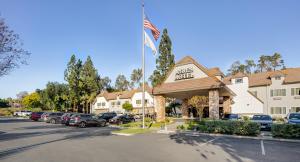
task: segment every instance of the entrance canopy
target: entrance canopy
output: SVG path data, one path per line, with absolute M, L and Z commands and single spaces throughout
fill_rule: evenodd
M 220 96 L 231 96 L 235 95 L 230 89 L 226 87 L 222 80 L 225 75 L 217 68 L 208 69 L 198 63 L 193 59 L 189 56 L 187 56 L 175 64 L 174 68 L 169 72 L 165 80 L 160 86 L 154 87 L 153 92 L 154 95 L 162 95 L 166 97 L 176 98 L 181 99 L 189 98 L 195 95 L 203 95 L 208 96 L 209 90 L 214 89 L 218 89 L 220 93 Z

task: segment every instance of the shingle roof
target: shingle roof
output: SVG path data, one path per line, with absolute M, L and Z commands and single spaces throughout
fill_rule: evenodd
M 253 87 L 270 85 L 271 83 L 271 77 L 279 76 L 283 76 L 285 78 L 283 82 L 283 84 L 287 84 L 296 83 L 300 82 L 300 68 L 288 68 L 284 70 L 281 70 L 273 71 L 258 73 L 248 75 L 249 83 L 249 87 Z M 236 76 L 230 76 L 225 78 L 224 78 L 223 82 L 228 85 L 229 84 L 231 84 L 230 80 Z M 244 75 L 238 74 L 240 77 Z M 247 76 L 246 74 L 245 76 Z
M 107 100 L 116 100 L 119 95 L 120 100 L 121 99 L 128 99 L 132 98 L 133 95 L 137 92 L 141 92 L 142 90 L 142 88 L 137 88 L 139 89 L 135 89 L 126 91 L 115 92 L 111 92 L 103 91 L 102 93 L 98 94 L 98 97 L 103 97 Z M 152 92 L 152 88 L 150 87 L 146 84 L 145 87 L 145 91 L 151 94 Z
M 158 86 L 153 89 L 153 94 L 157 94 L 169 92 L 174 92 L 183 91 L 194 90 L 209 89 L 216 88 L 220 88 L 223 84 L 222 82 L 218 82 L 218 81 L 210 77 L 204 77 L 206 78 L 192 79 L 186 80 L 168 83 L 164 83 Z
M 221 70 L 217 67 L 212 68 L 208 69 L 208 72 L 213 75 L 216 76 L 218 75 L 225 76 Z

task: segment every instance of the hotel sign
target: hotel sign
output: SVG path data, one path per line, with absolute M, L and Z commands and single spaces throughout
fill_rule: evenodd
M 193 68 L 185 68 L 187 69 L 182 69 L 178 70 L 175 74 L 175 81 L 180 80 L 182 80 L 194 78 L 193 72 Z

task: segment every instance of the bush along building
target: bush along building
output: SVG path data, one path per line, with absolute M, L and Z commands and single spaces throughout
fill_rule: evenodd
M 138 114 L 142 114 L 142 88 L 137 88 L 139 89 L 127 90 L 129 91 L 115 92 L 111 92 L 111 93 L 104 91 L 97 96 L 92 106 L 92 113 L 99 114 L 99 113 L 110 112 L 123 113 L 127 112 L 123 108 L 123 104 L 128 103 L 132 105 L 133 109 L 130 113 Z M 153 97 L 151 94 L 152 90 L 149 86 L 145 86 L 145 113 L 148 114 L 153 114 L 154 112 L 154 102 Z

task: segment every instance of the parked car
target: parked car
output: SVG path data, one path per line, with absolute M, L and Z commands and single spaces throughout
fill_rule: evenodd
M 14 112 L 14 114 L 12 115 L 17 116 L 22 116 L 20 117 L 30 116 L 32 112 L 31 111 L 21 110 L 23 111 L 18 111 Z
M 100 113 L 99 118 L 104 119 L 108 122 L 109 122 L 109 120 L 118 115 L 114 112 L 108 112 L 106 113 L 101 114 Z
M 53 113 L 48 113 L 50 114 L 46 115 L 46 119 L 45 122 L 48 123 L 55 124 L 60 123 L 61 119 L 61 116 L 65 113 L 59 112 L 51 112 Z
M 72 126 L 77 126 L 81 128 L 83 128 L 89 126 L 99 126 L 103 127 L 106 126 L 106 120 L 99 117 L 100 116 L 95 116 L 91 114 L 75 114 L 73 115 L 72 115 L 69 121 L 69 125 Z
M 135 121 L 134 116 L 126 114 L 123 115 L 117 116 L 116 116 L 108 121 L 110 122 L 108 123 L 115 124 L 123 124 L 133 122 Z
M 225 114 L 223 120 L 238 120 L 240 118 L 238 114 Z
M 300 113 L 299 112 L 297 113 L 289 113 L 287 116 L 287 123 L 292 124 L 300 124 Z
M 260 128 L 263 130 L 270 130 L 273 122 L 271 116 L 269 115 L 254 115 L 251 120 L 253 122 L 259 123 L 260 124 Z
M 50 113 L 52 112 L 44 112 L 41 116 L 41 121 L 46 121 L 46 119 L 49 114 Z
M 32 112 L 30 116 L 30 119 L 34 121 L 39 121 L 41 119 L 41 115 L 45 112 Z
M 72 113 L 64 113 L 61 117 L 61 124 L 64 124 L 68 126 L 69 125 L 69 121 L 70 121 L 72 115 L 77 114 L 79 113 L 75 113 L 71 112 Z

